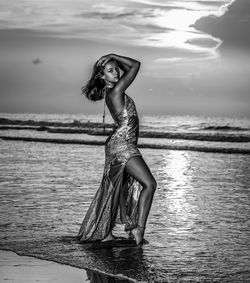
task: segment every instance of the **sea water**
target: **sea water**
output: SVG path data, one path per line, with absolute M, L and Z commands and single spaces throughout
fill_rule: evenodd
M 104 146 L 69 143 L 37 142 L 35 138 L 31 141 L 0 139 L 0 172 L 1 176 L 0 191 L 0 248 L 12 250 L 22 254 L 29 255 L 87 269 L 102 272 L 92 276 L 94 282 L 101 282 L 105 274 L 133 282 L 250 282 L 250 258 L 249 253 L 250 223 L 249 219 L 250 207 L 249 197 L 250 179 L 250 155 L 246 152 L 233 153 L 231 149 L 249 149 L 249 142 L 219 141 L 219 148 L 230 148 L 228 153 L 196 150 L 195 142 L 199 142 L 198 147 L 209 147 L 210 141 L 204 140 L 173 139 L 173 144 L 192 142 L 192 148 L 183 150 L 178 146 L 174 149 L 155 149 L 151 147 L 139 149 L 158 183 L 147 225 L 145 237 L 150 243 L 139 248 L 88 249 L 75 241 L 80 225 L 92 199 L 101 182 L 104 164 Z M 141 130 L 152 132 L 179 133 L 207 132 L 216 136 L 218 132 L 224 136 L 241 134 L 249 136 L 249 121 L 245 119 L 229 119 L 190 117 L 141 117 Z M 72 140 L 86 140 L 77 133 L 52 133 L 45 130 L 37 131 L 40 124 L 33 129 L 15 129 L 18 123 L 7 124 L 5 120 L 0 136 L 35 137 L 41 139 L 46 135 L 53 139 L 53 135 L 59 135 L 58 139 L 70 139 L 65 135 L 73 135 Z M 57 115 L 48 117 L 32 114 L 34 116 L 5 114 L 0 117 L 10 120 L 60 122 L 55 128 L 64 127 L 63 123 L 71 123 L 80 118 Z M 107 136 L 92 136 L 93 139 L 101 139 Z M 85 117 L 80 123 L 85 123 L 89 117 Z M 5 128 L 11 124 L 13 129 Z M 157 145 L 158 138 L 153 138 Z M 169 144 L 169 139 L 165 138 L 166 143 Z M 215 147 L 213 140 L 211 148 Z
M 185 116 L 163 116 L 144 116 L 140 117 L 140 130 L 139 147 L 147 148 L 191 150 L 211 152 L 240 153 L 250 154 L 250 120 L 245 118 L 207 117 Z M 100 115 L 84 115 L 80 114 L 76 115 L 60 114 L 33 114 L 29 113 L 17 114 L 0 113 L 0 137 L 7 139 L 12 139 L 56 142 L 82 144 L 103 144 L 113 129 L 114 125 L 111 116 L 107 114 L 105 128 Z

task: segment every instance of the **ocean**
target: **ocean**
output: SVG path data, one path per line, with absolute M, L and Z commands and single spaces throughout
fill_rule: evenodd
M 106 282 L 250 282 L 250 220 L 250 191 L 250 120 L 218 117 L 170 116 L 140 116 L 140 127 L 139 148 L 158 184 L 144 237 L 150 242 L 141 248 L 119 247 L 108 249 L 90 249 L 76 242 L 75 237 L 88 207 L 101 181 L 104 164 L 104 143 L 112 129 L 112 120 L 108 115 L 104 131 L 101 116 L 72 115 L 64 114 L 51 115 L 45 114 L 16 114 L 0 113 L 0 160 L 1 164 L 0 191 L 0 248 L 85 269 L 92 274 L 93 282 L 104 282 L 108 276 L 114 280 Z M 122 227 L 117 227 L 117 233 L 122 233 Z
M 250 120 L 246 118 L 207 117 L 185 116 L 142 116 L 140 119 L 140 132 L 139 147 L 148 148 L 186 150 L 212 152 L 239 153 L 246 154 L 250 154 Z M 60 114 L 30 114 L 32 113 L 16 114 L 0 113 L 0 137 L 5 138 L 31 141 L 54 142 L 58 143 L 93 144 L 99 145 L 104 144 L 107 137 L 112 131 L 113 126 L 112 119 L 108 114 L 105 120 L 105 124 L 102 124 L 102 115 L 84 115 L 80 114 L 76 115 Z

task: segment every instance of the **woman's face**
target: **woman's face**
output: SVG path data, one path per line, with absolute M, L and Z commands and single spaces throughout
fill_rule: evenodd
M 118 82 L 120 78 L 119 68 L 118 67 L 116 63 L 111 61 L 106 64 L 103 71 L 102 79 L 104 79 L 107 85 L 108 84 L 112 84 L 112 85 Z

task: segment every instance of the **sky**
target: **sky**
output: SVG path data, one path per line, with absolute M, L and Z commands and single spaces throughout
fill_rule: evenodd
M 102 113 L 103 102 L 91 103 L 80 94 L 80 89 L 86 82 L 90 76 L 93 64 L 103 55 L 113 53 L 134 58 L 141 62 L 141 69 L 136 79 L 126 92 L 134 100 L 141 115 L 194 115 L 211 116 L 250 117 L 249 107 L 250 103 L 250 66 L 249 62 L 250 48 L 250 0 L 201 0 L 197 1 L 183 0 L 176 1 L 168 0 L 106 0 L 100 1 L 88 0 L 0 0 L 0 112 L 21 113 L 44 113 L 95 114 Z

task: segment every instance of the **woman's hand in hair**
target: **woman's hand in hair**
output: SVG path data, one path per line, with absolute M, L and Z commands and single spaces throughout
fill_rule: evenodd
M 97 62 L 97 66 L 103 65 L 101 66 L 103 66 L 109 61 L 113 58 L 113 54 L 109 54 L 102 56 Z

